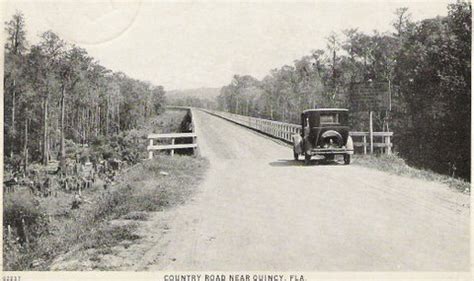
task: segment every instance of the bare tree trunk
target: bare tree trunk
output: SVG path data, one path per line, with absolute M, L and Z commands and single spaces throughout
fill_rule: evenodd
M 97 109 L 97 105 L 96 105 L 92 111 L 91 114 L 91 120 L 93 131 L 92 129 L 94 137 L 97 137 L 97 130 L 98 126 L 97 119 L 98 121 L 97 114 L 98 110 Z
M 109 130 L 109 96 L 107 96 L 106 103 L 106 110 L 105 131 L 106 136 L 108 136 Z
M 85 112 L 84 107 L 82 107 L 81 118 L 81 132 L 82 130 L 81 137 L 81 144 L 84 145 L 85 143 L 86 132 L 85 119 Z
M 96 136 L 102 133 L 102 129 L 101 112 L 101 107 L 99 104 L 98 108 L 97 113 L 98 111 L 97 116 L 97 131 Z
M 86 136 L 85 143 L 88 143 L 91 133 L 90 122 L 90 109 L 88 108 L 86 108 L 85 113 L 85 118 L 86 132 Z
M 47 94 L 44 98 L 43 105 L 43 139 L 42 164 L 44 165 L 48 165 L 48 155 L 49 153 L 48 140 L 48 97 Z
M 66 169 L 66 162 L 65 141 L 65 134 L 64 130 L 65 126 L 64 127 L 65 115 L 65 86 L 63 86 L 61 90 L 61 97 L 60 104 L 61 108 L 60 119 L 60 162 L 61 174 L 62 172 L 63 174 Z
M 14 78 L 13 82 L 12 99 L 12 110 L 11 114 L 12 114 L 11 124 L 12 128 L 11 132 L 12 132 L 11 136 L 10 145 L 10 157 L 13 157 L 14 149 L 15 138 L 16 132 L 15 125 L 15 117 L 16 111 L 15 113 L 16 107 L 16 94 L 15 87 L 16 83 Z
M 24 166 L 23 167 L 25 176 L 28 176 L 27 172 L 28 160 L 28 125 L 29 119 L 27 118 L 25 119 L 24 130 L 24 146 L 23 150 L 24 154 L 24 163 L 23 161 Z

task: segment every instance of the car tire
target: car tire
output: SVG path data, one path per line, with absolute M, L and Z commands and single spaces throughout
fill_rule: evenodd
M 304 154 L 305 158 L 305 165 L 309 165 L 311 160 L 311 155 L 306 153 Z
M 345 154 L 344 157 L 344 163 L 345 165 L 349 165 L 351 162 L 351 155 L 349 154 Z
M 299 160 L 299 154 L 297 153 L 293 150 L 293 152 L 294 160 L 297 161 Z

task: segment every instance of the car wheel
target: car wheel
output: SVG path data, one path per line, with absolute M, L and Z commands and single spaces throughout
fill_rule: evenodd
M 344 157 L 344 163 L 345 165 L 349 165 L 351 162 L 351 155 L 349 154 L 345 154 Z
M 306 153 L 304 154 L 305 158 L 305 165 L 309 165 L 311 160 L 311 155 Z
M 296 161 L 299 160 L 299 154 L 297 153 L 293 150 L 294 161 L 295 159 Z

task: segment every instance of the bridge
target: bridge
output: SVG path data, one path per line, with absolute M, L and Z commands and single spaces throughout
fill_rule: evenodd
M 345 166 L 336 162 L 322 162 L 316 159 L 311 161 L 314 165 L 304 166 L 303 161 L 293 161 L 291 147 L 274 138 L 204 111 L 194 109 L 193 113 L 198 145 L 201 155 L 209 159 L 210 167 L 205 180 L 193 200 L 175 210 L 172 219 L 165 221 L 169 230 L 165 234 L 166 247 L 160 244 L 149 250 L 150 260 L 156 256 L 156 261 L 147 266 L 148 270 L 253 270 L 364 271 L 461 271 L 469 269 L 469 208 L 462 207 L 469 204 L 469 196 L 454 192 L 443 184 L 400 176 L 355 165 Z M 297 127 L 288 126 L 283 132 L 292 133 L 297 132 Z M 285 140 L 289 135 L 280 135 Z
M 270 120 L 235 114 L 226 112 L 211 110 L 203 110 L 203 111 L 241 125 L 261 132 L 289 143 L 292 143 L 292 136 L 295 134 L 301 134 L 301 126 L 294 124 Z M 370 153 L 374 153 L 374 148 L 380 148 L 381 153 L 391 154 L 393 145 L 391 139 L 393 136 L 393 132 L 368 132 L 352 131 L 350 133 L 351 137 L 355 139 L 354 146 L 356 148 L 361 147 L 364 154 L 367 154 L 369 147 L 370 149 Z M 373 140 L 380 140 L 378 142 Z

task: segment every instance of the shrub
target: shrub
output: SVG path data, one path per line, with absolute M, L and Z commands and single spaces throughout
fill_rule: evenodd
M 28 191 L 19 191 L 6 195 L 4 198 L 4 204 L 3 223 L 4 229 L 9 225 L 15 230 L 21 241 L 25 241 L 27 235 L 30 240 L 33 240 L 42 235 L 47 229 L 47 220 L 44 211 L 40 208 L 39 203 Z M 26 235 L 23 231 L 23 220 L 28 232 Z
M 25 191 L 18 191 L 14 193 L 5 195 L 4 198 L 3 228 L 4 226 L 3 253 L 4 265 L 7 270 L 23 270 L 29 267 L 35 254 L 32 249 L 36 249 L 36 243 L 43 235 L 48 233 L 48 222 L 44 212 L 40 207 L 38 202 L 34 199 L 32 195 Z M 12 234 L 11 239 L 8 239 L 7 225 L 11 226 Z M 29 244 L 26 243 L 28 238 Z M 26 233 L 25 232 L 23 227 L 25 227 Z

